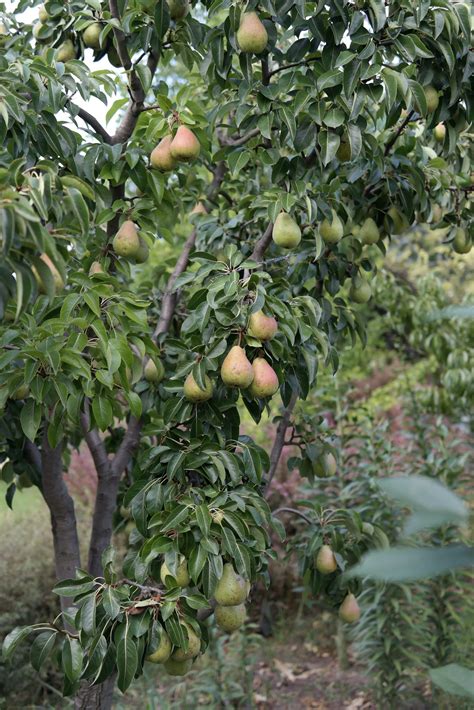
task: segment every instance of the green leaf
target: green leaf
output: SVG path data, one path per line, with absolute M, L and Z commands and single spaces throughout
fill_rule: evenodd
M 19 644 L 33 631 L 33 627 L 29 626 L 24 627 L 15 627 L 5 638 L 3 642 L 2 649 L 2 655 L 4 660 L 8 660 L 13 654 Z
M 58 632 L 53 630 L 49 630 L 41 633 L 36 637 L 31 647 L 30 654 L 30 660 L 32 665 L 35 670 L 40 671 L 41 667 L 50 655 L 54 647 Z
M 318 140 L 321 150 L 321 159 L 325 167 L 335 156 L 340 144 L 340 138 L 337 133 L 323 130 L 321 130 L 318 135 Z
M 68 187 L 67 191 L 69 195 L 69 203 L 79 223 L 83 235 L 88 237 L 89 227 L 89 211 L 86 203 L 81 193 L 75 188 Z
M 80 677 L 83 665 L 83 651 L 78 639 L 66 636 L 62 651 L 62 667 L 66 676 L 72 683 Z
M 41 422 L 42 407 L 34 400 L 30 397 L 22 407 L 20 415 L 20 421 L 22 429 L 25 434 L 30 441 L 34 442 L 37 433 Z
M 430 669 L 429 673 L 432 683 L 447 693 L 458 696 L 469 698 L 474 701 L 474 671 L 458 664 L 453 663 L 438 668 Z
M 446 520 L 460 523 L 468 518 L 468 508 L 460 498 L 437 480 L 421 476 L 400 476 L 379 480 L 378 484 L 388 496 L 395 499 L 402 504 L 424 512 L 446 515 Z
M 92 410 L 95 422 L 103 432 L 113 423 L 113 410 L 109 399 L 103 396 L 94 396 L 92 400 Z
M 52 591 L 60 596 L 69 597 L 74 597 L 92 591 L 95 587 L 95 582 L 91 579 L 67 579 L 60 582 L 54 587 Z
M 136 672 L 138 664 L 138 655 L 136 643 L 128 633 L 127 633 L 117 642 L 116 658 L 118 674 L 117 685 L 123 694 L 130 685 Z

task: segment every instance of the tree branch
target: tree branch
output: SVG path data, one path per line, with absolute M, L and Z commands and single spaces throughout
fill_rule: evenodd
M 131 416 L 128 423 L 127 431 L 112 461 L 111 467 L 112 475 L 121 477 L 120 476 L 132 457 L 138 445 L 140 433 L 142 425 L 142 421 L 133 416 Z
M 300 66 L 306 66 L 313 62 L 318 61 L 320 57 L 313 57 L 315 58 L 304 59 L 306 60 L 297 61 L 284 65 L 280 66 L 273 70 L 268 73 L 268 77 L 269 79 L 273 76 L 282 71 Z
M 80 107 L 76 115 L 80 118 L 92 128 L 96 133 L 100 135 L 107 144 L 112 144 L 112 137 L 106 130 L 98 120 L 87 111 Z
M 222 145 L 235 147 L 243 145 L 254 137 L 260 135 L 260 129 L 254 128 L 247 133 L 242 136 L 230 137 L 222 139 Z
M 415 113 L 414 110 L 411 110 L 406 117 L 402 123 L 392 137 L 388 142 L 385 147 L 384 156 L 387 157 L 392 147 L 398 139 L 401 134 Z
M 253 251 L 250 258 L 253 260 L 258 262 L 262 260 L 263 256 L 271 241 L 272 237 L 273 228 L 273 224 L 274 223 L 270 222 L 267 227 L 261 238 L 257 242 Z
M 273 515 L 276 515 L 282 512 L 285 512 L 294 514 L 300 517 L 306 521 L 309 524 L 313 525 L 315 523 L 311 519 L 301 512 L 299 510 L 287 507 L 281 507 L 272 512 Z
M 81 424 L 85 439 L 94 462 L 98 476 L 103 475 L 108 475 L 110 472 L 110 462 L 104 442 L 101 438 L 97 429 L 90 430 L 90 404 L 87 398 L 84 404 L 84 410 L 80 415 Z
M 298 396 L 294 390 L 289 402 L 283 413 L 281 420 L 279 421 L 272 449 L 270 455 L 270 464 L 267 481 L 265 488 L 265 494 L 268 494 L 269 489 L 273 478 L 276 472 L 284 444 L 285 441 L 286 431 L 289 425 L 292 412 L 296 403 Z

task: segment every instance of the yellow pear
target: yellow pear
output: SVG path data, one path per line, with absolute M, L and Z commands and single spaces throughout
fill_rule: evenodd
M 168 674 L 172 676 L 182 676 L 188 673 L 191 668 L 193 663 L 192 659 L 185 661 L 177 661 L 171 658 L 164 663 L 164 667 Z
M 166 662 L 169 658 L 171 654 L 172 649 L 172 645 L 169 637 L 163 628 L 161 631 L 160 640 L 159 644 L 155 651 L 154 651 L 146 657 L 146 660 L 153 663 L 162 663 Z
M 186 125 L 180 125 L 174 137 L 171 142 L 170 147 L 171 156 L 176 160 L 183 161 L 190 161 L 196 159 L 200 153 L 200 145 L 199 141 L 193 132 Z
M 223 573 L 216 586 L 214 593 L 215 600 L 219 606 L 226 607 L 240 605 L 246 600 L 248 592 L 246 580 L 240 575 L 236 573 L 231 563 L 225 563 L 223 569 Z
M 279 383 L 278 378 L 274 370 L 264 358 L 257 357 L 252 364 L 254 375 L 253 380 L 250 386 L 249 390 L 252 395 L 259 398 L 265 398 L 273 395 L 279 390 Z
M 189 0 L 167 0 L 169 8 L 170 18 L 174 20 L 180 20 L 184 18 L 188 14 L 189 10 Z
M 339 615 L 342 620 L 349 623 L 353 623 L 359 620 L 360 616 L 360 608 L 357 601 L 356 597 L 352 593 L 348 593 L 344 600 L 339 609 Z
M 150 358 L 145 365 L 144 370 L 144 376 L 146 381 L 157 384 L 162 381 L 165 373 L 163 365 L 160 360 L 155 361 Z
M 40 22 L 44 24 L 48 22 L 49 16 L 48 12 L 47 11 L 44 6 L 45 5 L 43 5 L 38 8 L 38 17 Z
M 272 236 L 273 240 L 278 246 L 289 249 L 297 247 L 301 240 L 301 232 L 300 228 L 290 215 L 283 211 L 276 218 L 273 228 Z
M 105 273 L 103 268 L 99 261 L 93 261 L 89 269 L 89 276 L 92 276 L 96 274 L 101 274 Z
M 409 226 L 408 220 L 404 215 L 400 213 L 398 209 L 393 206 L 388 209 L 387 215 L 391 218 L 391 226 L 389 226 L 393 234 L 399 234 L 407 230 Z
M 201 389 L 198 385 L 191 372 L 189 373 L 184 383 L 183 390 L 185 397 L 190 401 L 196 403 L 208 401 L 213 395 L 213 385 L 211 380 L 206 374 L 204 379 L 205 383 L 205 389 Z
M 338 148 L 336 152 L 337 159 L 341 162 L 346 162 L 350 161 L 352 156 L 351 147 L 347 137 L 343 137 Z
M 51 272 L 53 279 L 56 292 L 61 291 L 64 287 L 64 283 L 60 274 L 57 268 L 50 258 L 45 252 L 40 255 L 40 259 L 44 262 Z M 39 292 L 44 294 L 47 293 L 47 289 L 39 273 L 35 267 L 32 268 L 33 273 L 37 281 L 38 285 Z
M 164 561 L 161 566 L 160 573 L 160 577 L 163 584 L 165 584 L 166 577 L 169 576 L 173 577 L 176 581 L 178 587 L 187 587 L 190 583 L 190 579 L 188 571 L 187 563 L 186 559 L 182 559 L 178 566 L 177 571 L 175 577 L 168 567 Z
M 58 62 L 67 62 L 76 58 L 76 49 L 72 41 L 73 40 L 68 39 L 59 46 L 57 53 L 56 58 Z
M 207 209 L 202 201 L 198 201 L 193 208 L 190 213 L 192 215 L 196 214 L 203 215 L 207 215 L 208 213 Z
M 171 153 L 170 148 L 173 138 L 171 134 L 164 137 L 158 144 L 152 152 L 150 158 L 151 167 L 160 170 L 164 172 L 172 170 L 177 164 Z
M 242 52 L 259 54 L 265 50 L 268 40 L 268 35 L 264 25 L 259 18 L 256 12 L 246 12 L 242 14 L 239 27 L 236 34 L 238 44 Z
M 457 228 L 456 232 L 452 243 L 454 251 L 459 254 L 465 254 L 469 253 L 472 247 L 472 242 L 467 234 L 463 228 Z
M 362 240 L 363 244 L 370 245 L 374 244 L 378 242 L 380 238 L 380 232 L 377 225 L 371 217 L 367 217 L 359 229 L 357 236 Z
M 278 331 L 278 324 L 275 318 L 264 314 L 262 310 L 258 310 L 250 315 L 247 334 L 263 342 L 271 340 Z
M 183 662 L 194 658 L 199 655 L 201 648 L 201 640 L 192 627 L 189 624 L 185 623 L 181 625 L 184 625 L 188 633 L 188 650 L 184 650 L 184 648 L 177 648 L 173 653 L 171 657 L 174 661 Z
M 23 400 L 28 398 L 30 393 L 30 389 L 28 385 L 24 384 L 19 386 L 11 396 L 10 398 L 13 400 Z
M 148 260 L 149 256 L 149 248 L 147 242 L 142 238 L 144 237 L 139 236 L 139 247 L 134 257 L 135 262 L 140 264 L 144 263 Z
M 241 627 L 245 622 L 247 617 L 245 605 L 241 603 L 240 605 L 230 606 L 222 606 L 218 605 L 215 610 L 215 617 L 217 626 L 228 633 L 231 633 Z
M 331 452 L 327 452 L 322 454 L 313 464 L 313 471 L 315 475 L 322 478 L 325 477 L 331 477 L 335 475 L 337 468 L 337 464 L 336 460 L 334 456 Z
M 325 575 L 330 574 L 337 570 L 337 562 L 333 552 L 329 545 L 322 545 L 317 554 L 315 561 L 315 567 L 320 573 Z
M 245 388 L 249 387 L 253 380 L 254 376 L 252 365 L 247 358 L 243 348 L 237 345 L 232 347 L 222 363 L 221 370 L 221 377 L 224 383 L 229 386 L 236 387 Z
M 429 85 L 430 86 L 424 87 L 424 91 L 426 100 L 428 113 L 434 113 L 438 107 L 439 103 L 439 95 L 437 91 L 433 86 Z
M 339 242 L 343 235 L 344 231 L 344 226 L 336 212 L 332 209 L 332 221 L 329 221 L 326 217 L 322 222 L 319 229 L 320 235 L 325 242 L 329 244 L 335 244 Z
M 444 141 L 446 134 L 446 127 L 444 123 L 438 123 L 433 130 L 433 134 L 436 141 L 439 142 L 444 142 Z
M 139 250 L 140 246 L 140 241 L 138 231 L 134 223 L 130 220 L 126 220 L 121 226 L 113 240 L 113 248 L 116 254 L 128 258 L 134 258 Z
M 371 287 L 367 280 L 360 276 L 356 276 L 353 280 L 350 289 L 349 296 L 351 300 L 359 304 L 363 304 L 368 302 L 370 300 L 372 293 Z
M 96 50 L 101 48 L 100 37 L 103 28 L 101 24 L 97 22 L 93 22 L 84 31 L 82 37 L 85 46 Z

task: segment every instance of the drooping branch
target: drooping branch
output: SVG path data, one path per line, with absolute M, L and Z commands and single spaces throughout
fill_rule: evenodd
M 268 73 L 268 77 L 270 78 L 280 72 L 293 68 L 300 66 L 307 66 L 312 63 L 319 60 L 319 56 L 311 58 L 286 64 L 278 67 Z
M 286 431 L 289 425 L 291 416 L 298 397 L 297 393 L 294 391 L 286 408 L 284 409 L 283 414 L 278 424 L 274 441 L 270 455 L 270 465 L 265 490 L 265 494 L 268 494 L 271 483 L 276 472 L 280 458 L 285 442 Z

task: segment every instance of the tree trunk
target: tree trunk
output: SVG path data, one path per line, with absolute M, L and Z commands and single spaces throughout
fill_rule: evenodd
M 110 710 L 112 707 L 114 686 L 116 678 L 115 673 L 99 685 L 92 686 L 85 683 L 81 685 L 74 699 L 74 706 L 75 710 Z

